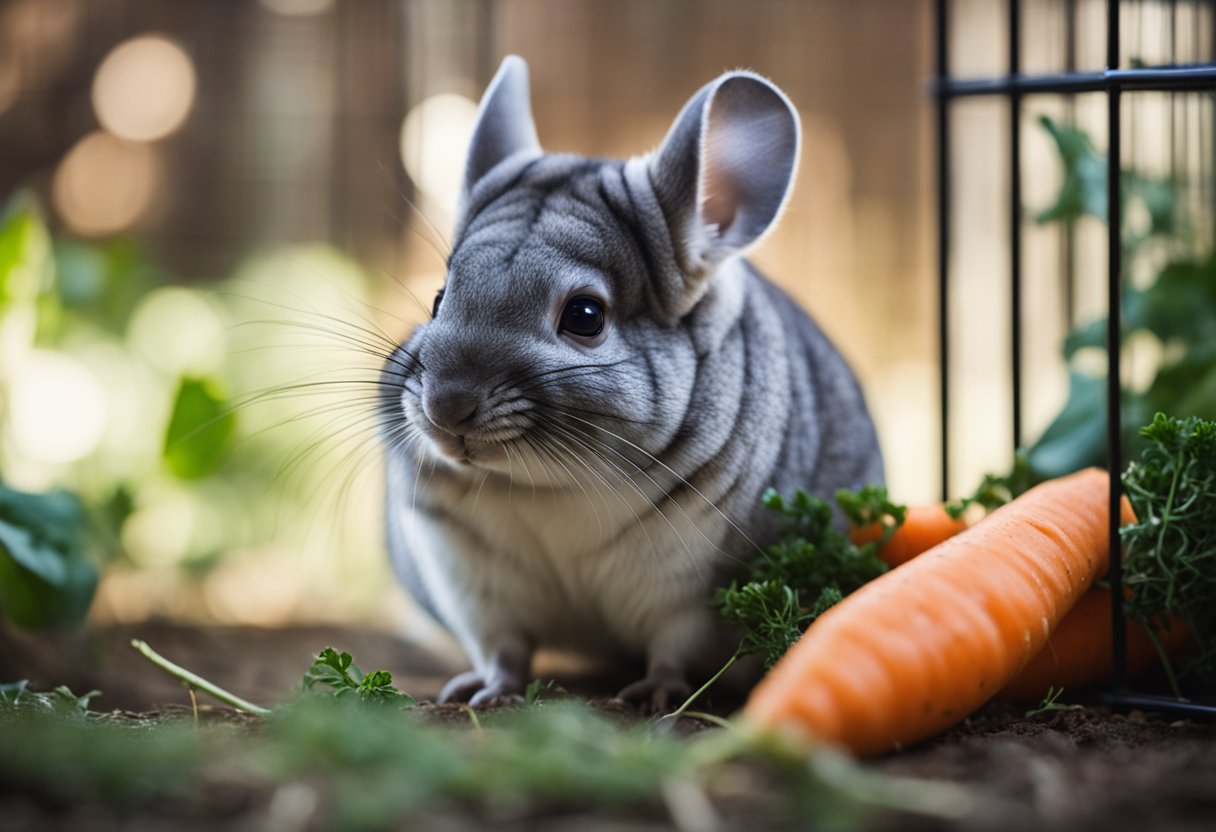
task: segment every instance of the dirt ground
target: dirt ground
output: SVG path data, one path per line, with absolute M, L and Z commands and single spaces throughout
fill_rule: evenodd
M 1117 713 L 1101 707 L 1055 711 L 1027 717 L 1024 708 L 995 702 L 939 738 L 874 761 L 874 769 L 895 775 L 960 784 L 972 797 L 973 809 L 951 821 L 890 816 L 874 818 L 872 827 L 881 830 L 996 830 L 1001 829 L 1216 830 L 1216 726 L 1141 712 Z M 352 653 L 365 669 L 389 668 L 398 686 L 420 698 L 433 698 L 454 666 L 417 647 L 382 633 L 319 627 L 266 630 L 246 628 L 201 628 L 145 623 L 134 627 L 113 627 L 73 636 L 31 636 L 0 632 L 0 682 L 29 678 L 38 690 L 65 683 L 78 693 L 97 688 L 105 693 L 92 707 L 138 712 L 184 706 L 190 702 L 181 684 L 159 671 L 128 646 L 133 636 L 147 640 L 158 652 L 254 702 L 270 705 L 288 698 L 319 647 L 330 645 Z M 113 828 L 89 812 L 47 815 L 37 803 L 0 789 L 0 829 Z M 605 710 L 621 712 L 626 707 L 607 698 L 617 681 L 602 677 L 558 677 L 565 687 L 590 697 Z M 622 821 L 588 817 L 572 826 L 587 829 L 619 828 Z M 649 819 L 624 824 L 631 829 L 668 829 L 665 823 Z M 129 828 L 184 828 L 161 817 Z M 570 817 L 558 823 L 531 823 L 527 828 L 571 828 Z M 728 714 L 736 703 L 710 700 L 708 708 Z M 445 709 L 430 705 L 436 719 L 445 719 Z

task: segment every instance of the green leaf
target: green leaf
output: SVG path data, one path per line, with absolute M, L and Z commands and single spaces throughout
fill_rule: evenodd
M 228 405 L 219 382 L 210 378 L 183 377 L 180 382 L 164 442 L 164 459 L 170 471 L 180 478 L 191 479 L 201 478 L 215 471 L 223 461 L 224 455 L 235 433 L 236 417 Z
M 64 491 L 54 491 L 44 494 L 27 494 L 0 485 L 0 609 L 17 626 L 34 629 L 77 625 L 86 615 L 96 588 L 97 572 L 88 556 L 88 521 L 82 506 L 74 496 Z
M 1188 358 L 1197 361 L 1216 360 L 1216 259 L 1210 258 L 1205 261 L 1177 261 L 1169 263 L 1162 269 L 1153 285 L 1143 292 L 1140 300 L 1142 325 L 1165 343 L 1175 342 L 1183 344 Z
M 1039 122 L 1052 138 L 1064 169 L 1060 188 L 1053 203 L 1034 216 L 1040 224 L 1062 220 L 1075 221 L 1087 215 L 1104 223 L 1108 221 L 1107 155 L 1096 151 L 1086 133 L 1072 125 L 1060 123 L 1046 116 L 1039 116 Z M 1120 203 L 1135 199 L 1143 205 L 1149 217 L 1147 235 L 1170 234 L 1176 231 L 1177 198 L 1175 185 L 1167 179 L 1158 179 L 1130 171 L 1123 171 L 1120 176 Z M 1137 240 L 1133 238 L 1124 242 L 1131 245 Z M 1121 210 L 1121 215 L 1126 218 L 1129 212 Z
M 0 225 L 0 312 L 10 304 L 32 302 L 53 278 L 54 266 L 51 250 L 50 236 L 28 197 L 19 194 L 12 202 Z
M 1065 406 L 1036 442 L 1028 449 L 1027 460 L 1034 481 L 1063 476 L 1089 466 L 1103 464 L 1106 450 L 1106 380 L 1072 370 L 1070 374 L 1069 393 Z
M 1167 180 L 1154 179 L 1141 175 L 1126 175 L 1123 186 L 1142 202 L 1150 218 L 1149 234 L 1173 234 L 1177 229 L 1177 204 L 1176 189 L 1173 183 Z
M 1096 152 L 1086 134 L 1072 126 L 1057 122 L 1046 116 L 1040 116 L 1039 122 L 1047 131 L 1055 143 L 1064 171 L 1060 189 L 1053 204 L 1036 215 L 1037 222 L 1042 223 L 1063 220 L 1075 220 L 1087 215 L 1093 216 L 1104 222 L 1107 218 L 1107 164 L 1105 155 Z

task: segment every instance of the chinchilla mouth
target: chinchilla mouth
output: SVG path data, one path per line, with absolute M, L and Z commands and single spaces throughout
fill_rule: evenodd
M 525 431 L 515 427 L 502 427 L 485 430 L 474 430 L 462 434 L 454 433 L 433 425 L 427 425 L 423 431 L 430 444 L 432 453 L 448 461 L 457 463 L 475 465 L 480 461 L 496 460 L 503 456 L 506 447 L 521 437 Z

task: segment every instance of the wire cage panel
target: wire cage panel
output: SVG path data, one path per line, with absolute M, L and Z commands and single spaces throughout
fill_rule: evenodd
M 941 475 L 943 498 L 973 472 L 994 469 L 1042 429 L 1067 388 L 1054 353 L 1066 334 L 1105 317 L 1105 346 L 1089 356 L 1105 379 L 1105 424 L 1095 419 L 1111 472 L 1123 470 L 1122 430 L 1126 416 L 1133 414 L 1138 383 L 1160 358 L 1161 344 L 1124 342 L 1122 300 L 1126 288 L 1150 281 L 1154 268 L 1181 248 L 1210 250 L 1216 230 L 1216 195 L 1213 184 L 1216 125 L 1216 3 L 1211 0 L 1096 0 L 979 2 L 935 0 L 938 216 Z M 1128 691 L 1118 526 L 1121 478 L 1110 477 L 1113 682 L 1105 700 L 1119 707 L 1146 707 L 1192 715 L 1216 716 L 1216 707 Z M 1065 131 L 1073 151 L 1088 153 L 1090 179 L 1105 182 L 1105 192 L 1080 212 L 1053 214 L 1046 195 L 1061 184 L 1041 175 L 1052 138 L 1063 148 Z M 1127 236 L 1158 221 L 1150 199 L 1125 200 L 1129 188 L 1168 181 L 1189 233 L 1132 250 Z M 975 377 L 975 367 L 1000 365 L 992 376 L 999 381 L 960 404 L 953 392 Z M 973 233 L 956 233 L 965 222 Z

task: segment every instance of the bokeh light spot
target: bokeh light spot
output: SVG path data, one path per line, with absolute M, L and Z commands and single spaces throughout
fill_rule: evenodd
M 200 291 L 180 287 L 163 287 L 148 293 L 140 302 L 133 314 L 128 333 L 131 344 L 147 361 L 158 369 L 174 374 L 186 372 L 200 373 L 218 370 L 222 366 L 226 351 L 225 323 L 217 312 L 216 306 Z
M 147 210 L 155 194 L 161 175 L 159 163 L 153 151 L 145 146 L 122 141 L 100 130 L 83 137 L 67 154 L 56 171 L 52 187 L 54 203 L 60 215 L 75 232 L 88 236 L 103 236 L 121 231 L 131 226 Z
M 286 16 L 305 16 L 318 14 L 329 10 L 334 5 L 334 0 L 260 0 L 261 5 L 273 12 Z
M 124 549 L 133 561 L 143 566 L 173 565 L 182 562 L 188 554 L 197 519 L 197 508 L 190 494 L 182 490 L 167 490 L 157 493 L 126 519 L 120 532 Z
M 477 104 L 462 95 L 451 93 L 442 93 L 427 98 L 410 110 L 403 123 L 400 136 L 400 148 L 403 164 L 412 181 L 423 193 L 451 215 L 455 214 L 459 198 L 468 146 L 476 121 Z
M 121 43 L 109 53 L 98 68 L 93 84 L 92 97 L 94 109 L 101 124 L 117 136 L 133 141 L 150 141 L 162 138 L 181 126 L 193 105 L 196 82 L 193 63 L 183 49 L 171 40 L 159 35 L 144 35 Z
M 106 429 L 107 415 L 104 391 L 96 375 L 81 362 L 63 354 L 45 351 L 31 351 L 19 366 L 9 385 L 9 419 L 14 443 L 21 454 L 39 462 L 56 464 L 73 462 L 86 456 L 98 447 Z

